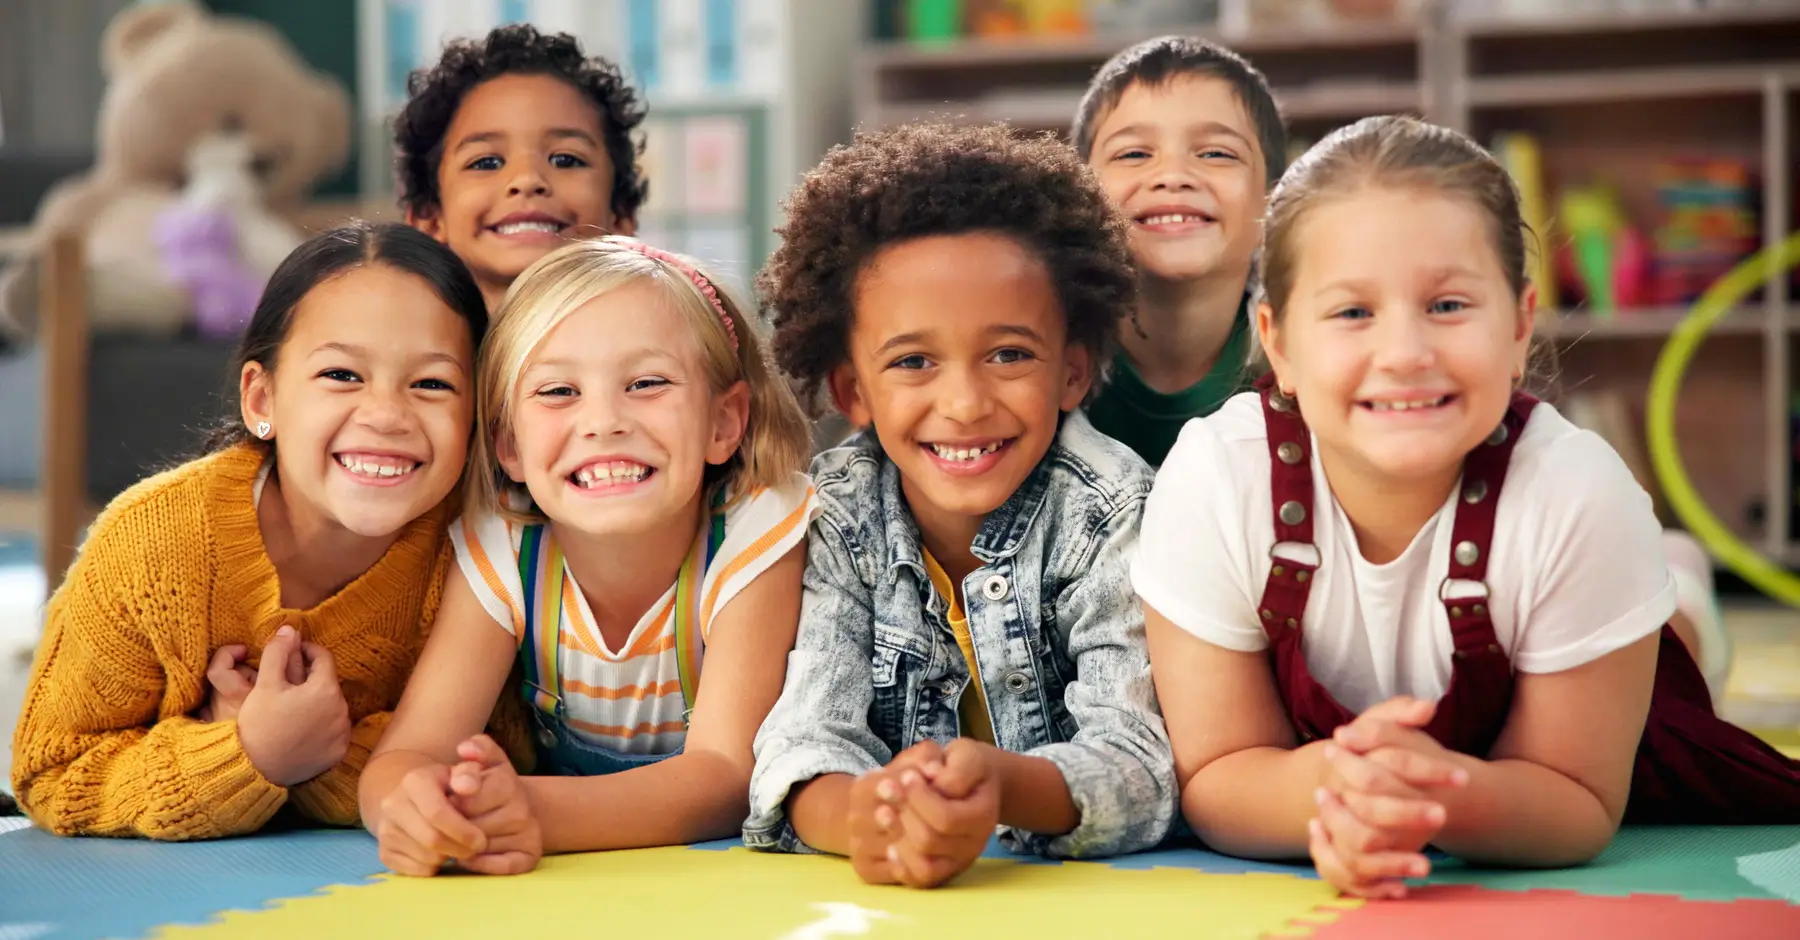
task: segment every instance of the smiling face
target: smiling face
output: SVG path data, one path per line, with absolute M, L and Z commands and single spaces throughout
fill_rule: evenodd
M 1144 274 L 1167 280 L 1189 280 L 1227 273 L 1240 277 L 1248 271 L 1260 237 L 1258 221 L 1263 211 L 1266 185 L 1264 159 L 1251 115 L 1232 85 L 1223 79 L 1202 75 L 1181 75 L 1159 85 L 1132 84 L 1097 126 L 1088 162 L 1094 167 L 1110 202 L 1131 222 L 1131 245 L 1136 263 Z
M 560 526 L 592 536 L 639 535 L 696 514 L 706 467 L 727 463 L 736 452 L 748 419 L 748 389 L 742 381 L 717 394 L 711 386 L 700 343 L 686 317 L 656 282 L 640 278 L 586 302 L 556 324 L 526 359 L 511 396 L 510 429 L 496 436 L 496 453 L 509 478 L 525 485 L 540 512 Z
M 1510 402 L 1514 380 L 1524 369 L 1532 328 L 1533 295 L 1517 296 L 1502 268 L 1487 215 L 1473 203 L 1419 188 L 1364 187 L 1310 208 L 1295 222 L 1293 279 L 1279 324 L 1266 303 L 1258 310 L 1258 329 L 1279 382 L 1296 396 L 1330 477 L 1349 474 L 1368 485 L 1428 483 L 1448 489 L 1459 472 L 1464 456 L 1495 430 Z
M 276 470 L 285 501 L 298 526 L 339 528 L 367 537 L 388 537 L 438 504 L 453 488 L 463 469 L 473 414 L 473 348 L 468 325 L 420 278 L 372 263 L 323 282 L 301 298 L 271 371 L 262 363 L 248 362 L 242 373 L 243 414 L 247 424 L 269 423 L 275 443 Z
M 435 211 L 409 220 L 457 253 L 471 269 L 492 307 L 519 273 L 574 235 L 632 234 L 632 220 L 615 218 L 611 206 L 614 170 L 605 148 L 601 112 L 574 85 L 548 75 L 506 74 L 478 85 L 464 97 L 445 134 L 438 172 L 440 204 Z
M 865 265 L 856 282 L 848 361 L 833 372 L 830 385 L 841 410 L 857 425 L 873 426 L 885 452 L 899 467 L 907 500 L 924 527 L 935 514 L 979 519 L 1001 506 L 1049 450 L 1062 412 L 1078 407 L 1089 386 L 1089 351 L 1067 341 L 1066 320 L 1042 262 L 1013 239 L 990 232 L 916 238 L 884 248 Z

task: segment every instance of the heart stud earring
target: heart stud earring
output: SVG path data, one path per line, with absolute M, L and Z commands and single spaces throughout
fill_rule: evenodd
M 259 421 L 256 425 L 254 431 L 255 436 L 260 439 L 266 439 L 269 435 L 272 429 L 268 421 Z

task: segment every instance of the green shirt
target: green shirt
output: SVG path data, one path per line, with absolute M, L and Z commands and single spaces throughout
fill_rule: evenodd
M 1232 396 L 1250 387 L 1246 364 L 1250 330 L 1246 306 L 1241 304 L 1232 329 L 1210 372 L 1193 386 L 1170 394 L 1159 393 L 1145 384 L 1124 352 L 1116 356 L 1107 383 L 1087 408 L 1090 420 L 1098 430 L 1128 445 L 1153 467 L 1160 466 L 1188 420 L 1212 414 Z

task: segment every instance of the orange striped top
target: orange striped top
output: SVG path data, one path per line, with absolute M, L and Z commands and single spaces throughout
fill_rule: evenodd
M 619 649 L 609 649 L 595 624 L 588 599 L 571 571 L 565 569 L 560 637 L 560 691 L 570 729 L 590 743 L 628 754 L 667 754 L 680 748 L 685 739 L 684 706 L 674 632 L 675 583 L 643 614 Z M 806 477 L 797 474 L 790 486 L 760 489 L 727 505 L 724 539 L 701 579 L 699 608 L 701 633 L 706 636 L 715 617 L 740 592 L 802 540 L 817 509 L 814 492 Z M 468 513 L 450 528 L 457 563 L 489 616 L 516 638 L 523 636 L 526 612 L 518 567 L 522 527 L 490 513 Z

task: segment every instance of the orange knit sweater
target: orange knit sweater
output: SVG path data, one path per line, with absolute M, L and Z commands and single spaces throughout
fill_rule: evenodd
M 357 777 L 387 723 L 439 604 L 443 577 L 454 560 L 445 533 L 450 501 L 409 524 L 377 564 L 339 593 L 310 610 L 282 609 L 277 575 L 264 550 L 252 494 L 263 454 L 247 444 L 214 454 L 144 481 L 116 498 L 96 521 L 76 562 L 47 606 L 45 630 L 15 736 L 12 781 L 20 803 L 38 825 L 57 833 L 187 840 L 247 833 L 262 827 L 286 802 L 310 819 L 333 825 L 357 824 Z M 337 768 L 289 789 L 272 784 L 255 769 L 240 746 L 235 721 L 204 722 L 192 716 L 210 693 L 205 674 L 211 655 L 224 644 L 247 643 L 253 666 L 259 651 L 285 623 L 333 653 L 354 727 L 347 757 Z

